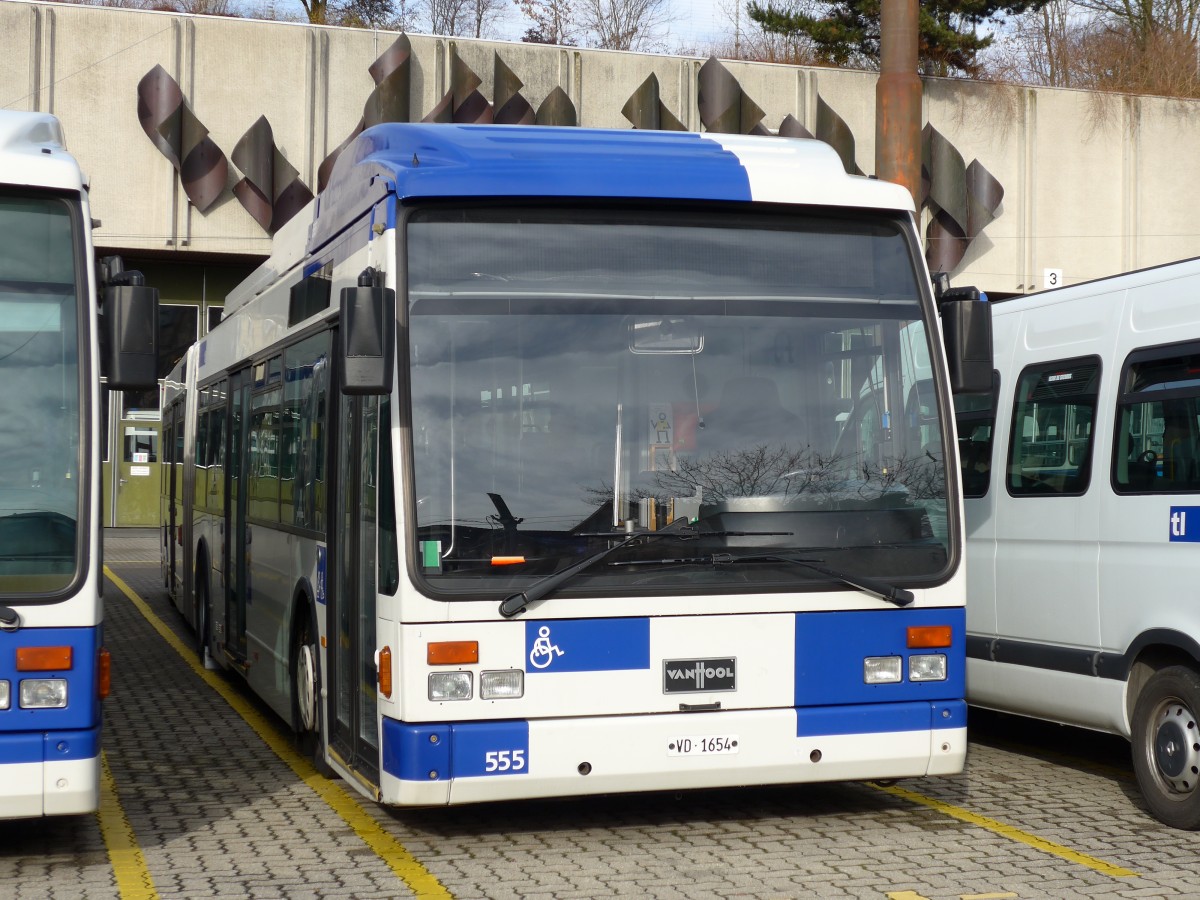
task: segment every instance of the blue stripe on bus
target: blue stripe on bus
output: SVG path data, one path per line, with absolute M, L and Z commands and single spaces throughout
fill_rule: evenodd
M 525 620 L 526 673 L 530 675 L 545 673 L 641 670 L 650 669 L 650 639 L 649 618 L 619 618 L 613 619 L 563 620 Z
M 965 698 L 965 609 L 957 608 L 894 609 L 796 614 L 795 620 L 795 707 L 822 707 L 914 701 L 959 700 Z M 933 682 L 909 682 L 908 677 L 908 659 L 912 654 L 943 653 L 948 657 L 948 680 Z M 898 656 L 903 658 L 902 682 L 887 684 L 864 684 L 864 658 Z M 930 626 L 947 625 L 951 627 L 952 647 L 932 649 L 908 649 L 907 628 L 911 626 Z
M 100 721 L 100 701 L 97 695 L 97 653 L 101 637 L 99 628 L 23 628 L 15 632 L 0 632 L 0 679 L 10 682 L 10 707 L 0 711 L 0 735 L 28 732 L 36 733 L 94 728 Z M 67 706 L 59 709 L 20 709 L 20 682 L 24 679 L 65 678 L 67 682 Z M 16 670 L 16 647 L 70 646 L 72 650 L 72 668 L 66 671 L 20 672 Z
M 959 728 L 967 727 L 967 707 L 965 701 L 884 703 L 801 709 L 797 710 L 797 737 L 813 737 L 833 735 L 858 735 Z
M 527 721 L 501 721 L 445 724 L 413 725 L 383 717 L 381 762 L 384 771 L 402 780 L 415 781 L 435 781 L 458 777 L 519 775 L 527 772 L 529 764 L 529 726 Z
M 101 746 L 100 726 L 88 729 L 64 731 L 13 733 L 0 733 L 0 765 L 23 763 L 55 762 L 69 760 L 91 759 L 99 755 Z

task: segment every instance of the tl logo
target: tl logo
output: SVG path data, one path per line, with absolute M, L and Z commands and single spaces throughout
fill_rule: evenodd
M 1185 507 L 1172 506 L 1170 510 L 1169 523 L 1169 542 L 1200 542 L 1200 507 L 1189 506 Z

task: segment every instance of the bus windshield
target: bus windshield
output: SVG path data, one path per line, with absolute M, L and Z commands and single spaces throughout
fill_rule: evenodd
M 79 309 L 72 209 L 65 200 L 50 197 L 0 195 L 0 386 L 0 420 L 9 426 L 0 431 L 0 594 L 47 594 L 65 589 L 73 580 L 80 560 L 76 533 L 80 506 L 81 415 L 77 325 Z
M 913 249 L 899 221 L 884 215 L 824 211 L 790 216 L 723 210 L 431 209 L 414 211 L 405 230 L 416 569 L 439 597 L 517 589 L 605 548 L 618 535 L 675 527 L 653 539 L 632 542 L 572 580 L 566 591 L 645 592 L 793 590 L 815 577 L 788 561 L 803 560 L 858 575 L 909 583 L 943 577 L 951 560 L 943 440 Z

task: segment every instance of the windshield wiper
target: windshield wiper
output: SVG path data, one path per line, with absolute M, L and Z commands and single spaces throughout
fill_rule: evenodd
M 843 584 L 901 607 L 911 604 L 916 597 L 912 592 L 866 576 L 846 573 L 823 566 L 820 561 L 810 560 L 778 554 L 762 554 L 738 555 L 722 552 L 702 556 L 630 561 L 622 565 L 667 565 L 697 564 L 718 567 L 740 562 L 771 561 L 782 562 L 807 568 Z
M 694 540 L 702 537 L 717 536 L 788 536 L 792 532 L 747 532 L 699 531 L 682 517 L 655 532 L 638 532 L 611 546 L 567 568 L 544 577 L 534 582 L 523 591 L 510 595 L 500 603 L 499 612 L 504 618 L 511 618 L 526 610 L 527 606 L 540 600 L 584 570 L 600 562 L 624 548 L 639 541 L 670 537 L 680 540 Z

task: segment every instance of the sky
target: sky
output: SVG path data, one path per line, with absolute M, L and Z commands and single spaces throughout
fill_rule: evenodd
M 725 11 L 737 9 L 739 0 L 667 0 L 671 11 L 671 21 L 665 36 L 664 52 L 672 53 L 681 48 L 693 48 L 703 51 L 711 49 L 712 45 L 733 36 L 732 14 Z M 528 26 L 514 3 L 508 3 L 508 11 L 499 24 L 499 39 L 517 41 Z M 279 13 L 303 18 L 303 8 L 298 0 L 274 0 L 273 5 Z M 743 10 L 747 0 L 740 0 Z

